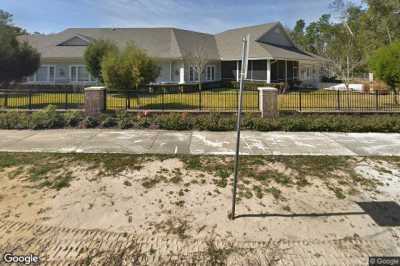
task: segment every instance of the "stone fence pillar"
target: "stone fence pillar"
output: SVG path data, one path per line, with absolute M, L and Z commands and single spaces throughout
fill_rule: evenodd
M 263 88 L 258 88 L 259 92 L 259 106 L 262 118 L 263 117 L 274 117 L 278 116 L 278 91 L 276 88 L 268 87 L 261 87 Z
M 95 116 L 100 114 L 106 110 L 106 88 L 104 87 L 89 87 L 84 89 L 85 99 L 85 105 L 84 107 L 86 115 Z

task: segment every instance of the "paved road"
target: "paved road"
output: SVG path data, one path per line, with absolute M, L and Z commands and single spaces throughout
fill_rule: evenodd
M 0 151 L 20 152 L 101 153 L 158 154 L 196 154 L 229 155 L 234 153 L 235 143 L 235 132 L 170 131 L 154 130 L 113 130 L 103 129 L 81 130 L 65 129 L 59 130 L 34 131 L 0 130 Z M 356 133 L 280 132 L 265 132 L 243 131 L 241 141 L 241 154 L 246 155 L 352 155 L 370 156 L 374 155 L 381 156 L 400 156 L 400 134 Z

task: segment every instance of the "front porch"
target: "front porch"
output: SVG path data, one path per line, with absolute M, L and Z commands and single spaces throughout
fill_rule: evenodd
M 249 60 L 247 80 L 252 81 L 258 81 L 265 82 L 269 84 L 276 83 L 289 83 L 293 81 L 299 81 L 306 85 L 316 86 L 320 78 L 320 68 L 318 63 L 302 61 L 284 60 L 260 59 L 255 59 L 253 60 Z M 221 63 L 222 73 L 222 80 L 234 80 L 239 81 L 239 74 L 241 66 L 241 61 L 224 61 Z

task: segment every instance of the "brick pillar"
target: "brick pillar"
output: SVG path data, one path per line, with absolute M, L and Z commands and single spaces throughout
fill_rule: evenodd
M 105 87 L 89 87 L 84 89 L 85 95 L 85 112 L 87 115 L 94 116 L 98 115 L 105 111 L 106 89 Z
M 259 92 L 259 106 L 262 118 L 263 117 L 274 117 L 278 116 L 278 90 L 275 88 L 269 87 L 265 87 L 263 88 L 258 88 Z

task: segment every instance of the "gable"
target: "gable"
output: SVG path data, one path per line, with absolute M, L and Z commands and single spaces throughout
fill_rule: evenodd
M 288 35 L 281 26 L 276 26 L 258 39 L 258 41 L 279 46 L 290 47 L 294 47 L 294 45 L 292 41 Z
M 89 45 L 89 41 L 84 39 L 83 38 L 78 36 L 75 36 L 59 44 L 58 46 L 87 46 Z

